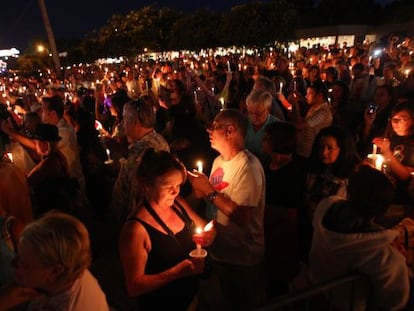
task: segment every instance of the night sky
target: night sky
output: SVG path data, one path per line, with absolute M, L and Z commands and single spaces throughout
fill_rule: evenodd
M 200 8 L 207 7 L 214 10 L 227 10 L 235 5 L 243 3 L 252 2 L 247 0 L 211 0 L 207 1 L 203 0 L 160 0 L 156 1 L 142 0 L 111 0 L 107 1 L 97 0 L 65 0 L 67 1 L 45 0 L 54 33 L 56 38 L 79 38 L 93 29 L 98 29 L 105 24 L 109 17 L 116 13 L 124 14 L 152 3 L 156 3 L 161 6 L 167 6 L 186 11 L 190 11 Z M 23 52 L 31 43 L 34 47 L 35 41 L 46 37 L 40 12 L 37 0 L 2 0 L 8 3 L 2 3 L 0 10 L 1 14 L 0 23 L 0 49 L 16 47 Z M 393 0 L 376 0 L 380 3 L 388 3 Z

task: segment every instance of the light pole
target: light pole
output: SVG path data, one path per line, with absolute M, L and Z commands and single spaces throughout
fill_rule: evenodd
M 46 31 L 49 43 L 50 48 L 51 48 L 52 55 L 55 66 L 56 73 L 58 77 L 61 77 L 61 67 L 59 57 L 57 51 L 56 45 L 52 29 L 49 19 L 47 11 L 44 0 L 38 0 L 39 7 L 42 15 L 43 21 Z

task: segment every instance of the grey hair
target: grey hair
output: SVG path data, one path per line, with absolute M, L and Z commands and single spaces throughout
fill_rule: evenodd
M 260 90 L 252 90 L 251 92 L 246 99 L 247 106 L 250 106 L 262 104 L 267 110 L 269 110 L 271 106 L 272 102 L 272 96 L 268 91 Z
M 146 128 L 153 128 L 156 121 L 155 116 L 154 109 L 153 105 L 142 100 L 138 99 L 139 100 L 127 102 L 124 107 L 124 112 L 123 116 L 131 123 L 138 123 L 142 126 Z

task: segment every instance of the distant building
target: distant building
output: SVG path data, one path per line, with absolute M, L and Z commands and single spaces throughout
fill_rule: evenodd
M 385 36 L 387 36 L 391 33 L 407 33 L 409 29 L 414 29 L 414 20 L 406 23 L 375 25 L 336 25 L 308 28 L 296 29 L 296 35 L 300 46 L 308 47 L 310 48 L 318 44 L 325 47 L 334 44 L 342 45 L 346 42 L 347 46 L 352 46 L 358 43 L 371 43 L 379 40 Z M 414 35 L 414 32 L 408 35 Z

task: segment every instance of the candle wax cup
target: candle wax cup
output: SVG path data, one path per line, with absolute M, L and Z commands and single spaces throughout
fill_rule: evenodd
M 368 154 L 367 157 L 369 163 L 378 170 L 382 171 L 384 161 L 384 157 L 380 154 Z
M 192 258 L 205 258 L 207 255 L 207 251 L 205 249 L 201 248 L 197 248 L 193 250 L 189 253 L 189 256 Z

